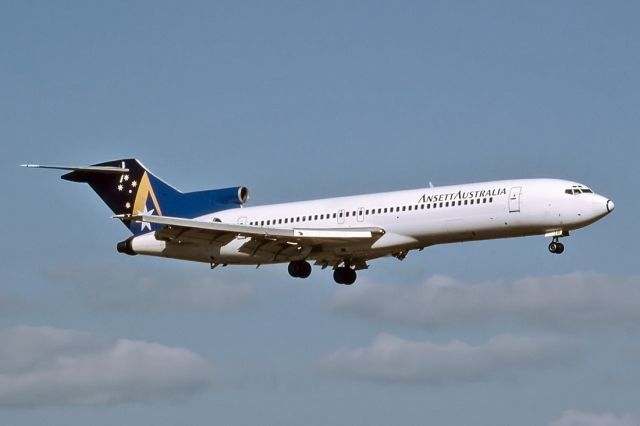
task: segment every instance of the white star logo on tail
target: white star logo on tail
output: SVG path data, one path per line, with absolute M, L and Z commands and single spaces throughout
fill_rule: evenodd
M 154 213 L 155 209 L 147 210 L 147 208 L 145 204 L 144 210 L 137 213 L 139 215 L 146 216 L 151 215 Z M 148 222 L 143 222 L 145 221 L 141 222 L 141 231 L 144 231 L 146 227 L 147 228 L 151 231 L 151 224 Z

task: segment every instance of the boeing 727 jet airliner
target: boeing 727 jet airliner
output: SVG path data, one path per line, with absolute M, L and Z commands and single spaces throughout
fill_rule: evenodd
M 306 278 L 311 274 L 311 262 L 324 268 L 332 267 L 335 282 L 348 285 L 355 283 L 357 270 L 366 269 L 370 260 L 390 255 L 402 261 L 411 250 L 419 250 L 437 244 L 537 235 L 553 238 L 548 248 L 551 253 L 560 254 L 565 248 L 558 238 L 568 236 L 570 231 L 587 226 L 613 211 L 614 203 L 581 184 L 565 180 L 547 179 L 506 180 L 343 197 L 250 207 L 245 206 L 249 196 L 248 188 L 239 187 L 182 193 L 155 176 L 136 159 L 124 159 L 83 167 L 25 165 L 26 167 L 59 169 L 68 171 L 61 178 L 70 181 L 88 183 L 133 235 L 117 245 L 118 252 L 134 255 L 140 254 L 210 263 L 212 268 L 234 264 L 253 265 L 287 263 L 291 277 Z

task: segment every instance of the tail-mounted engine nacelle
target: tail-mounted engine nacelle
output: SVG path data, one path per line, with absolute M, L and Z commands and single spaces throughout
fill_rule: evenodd
M 132 256 L 137 254 L 133 249 L 132 245 L 132 241 L 134 237 L 131 237 L 127 239 L 118 243 L 117 246 L 117 250 L 119 253 L 123 253 L 128 255 L 132 255 Z

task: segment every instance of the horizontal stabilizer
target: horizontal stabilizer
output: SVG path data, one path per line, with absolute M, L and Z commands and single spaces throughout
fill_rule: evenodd
M 128 168 L 119 167 L 103 166 L 68 166 L 46 165 L 24 164 L 20 167 L 34 168 L 51 169 L 71 171 L 91 172 L 104 173 L 125 173 L 130 172 Z
M 183 193 L 156 176 L 147 169 L 135 158 L 114 160 L 86 166 L 68 166 L 25 164 L 23 167 L 35 169 L 52 169 L 65 171 L 61 178 L 67 181 L 86 183 L 94 190 L 116 215 L 148 214 L 191 218 L 226 209 L 236 208 L 247 202 L 249 196 L 248 189 L 244 187 L 233 187 Z M 135 224 L 125 218 L 123 222 L 134 235 L 159 229 L 162 225 L 151 223 Z

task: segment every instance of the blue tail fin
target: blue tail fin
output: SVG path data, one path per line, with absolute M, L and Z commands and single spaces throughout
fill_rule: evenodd
M 145 214 L 190 218 L 201 216 L 208 213 L 236 207 L 245 203 L 248 198 L 248 190 L 244 187 L 235 187 L 186 193 L 181 192 L 166 183 L 151 173 L 137 159 L 122 159 L 92 165 L 97 169 L 86 168 L 75 170 L 62 176 L 65 180 L 88 183 L 116 215 Z M 152 230 L 159 226 L 139 222 L 123 221 L 133 234 L 140 234 Z M 109 168 L 109 172 L 101 171 L 99 167 Z M 115 168 L 123 169 L 119 173 Z

